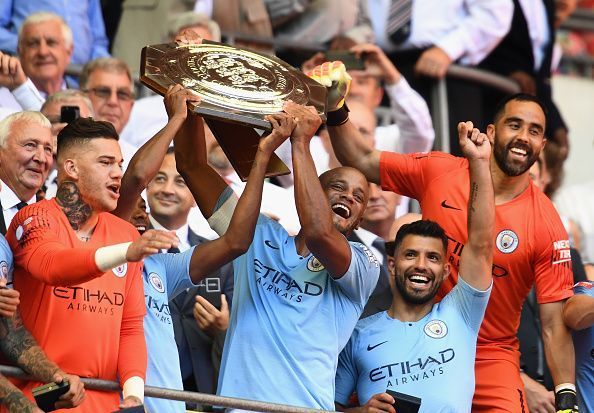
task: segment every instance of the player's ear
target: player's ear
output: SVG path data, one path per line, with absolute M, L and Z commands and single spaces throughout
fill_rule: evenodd
M 451 264 L 449 263 L 445 263 L 444 266 L 443 277 L 442 281 L 446 279 L 449 275 L 451 271 Z
M 78 179 L 78 175 L 79 173 L 76 161 L 72 159 L 66 159 L 63 164 L 63 168 L 65 173 L 69 180 L 72 180 L 77 181 Z
M 486 134 L 492 146 L 494 144 L 495 130 L 495 125 L 493 124 L 489 124 L 487 127 Z

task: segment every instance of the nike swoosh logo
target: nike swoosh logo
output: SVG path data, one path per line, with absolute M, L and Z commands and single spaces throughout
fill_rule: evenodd
M 461 211 L 461 209 L 453 206 L 448 205 L 446 202 L 446 200 L 445 200 L 443 201 L 442 201 L 441 205 L 443 208 L 456 210 Z
M 373 346 L 369 345 L 367 347 L 367 351 L 370 351 L 383 344 L 387 343 L 387 341 L 383 341 L 385 342 L 382 342 Z
M 264 242 L 266 246 L 270 247 L 268 248 L 279 250 L 279 247 L 272 245 L 270 241 L 269 240 L 265 240 Z

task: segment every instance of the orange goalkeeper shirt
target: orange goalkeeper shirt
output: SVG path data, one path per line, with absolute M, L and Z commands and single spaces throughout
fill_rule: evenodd
M 537 299 L 540 304 L 559 301 L 571 296 L 572 275 L 568 236 L 553 205 L 543 193 L 531 183 L 527 189 L 512 201 L 496 206 L 493 276 L 494 284 L 477 343 L 477 359 L 491 358 L 506 359 L 518 364 L 518 342 L 516 336 L 523 302 L 535 282 Z M 448 259 L 453 268 L 451 276 L 445 280 L 440 291 L 441 298 L 457 283 L 459 258 L 467 240 L 467 208 L 469 192 L 468 160 L 437 152 L 402 155 L 383 151 L 380 160 L 381 185 L 385 189 L 417 199 L 421 205 L 423 217 L 437 222 L 444 228 L 449 239 L 448 248 Z
M 131 376 L 145 377 L 147 355 L 142 322 L 145 312 L 144 297 L 140 263 L 128 263 L 104 273 L 96 267 L 94 253 L 99 247 L 131 241 L 140 236 L 133 226 L 109 213 L 101 213 L 91 239 L 87 242 L 80 241 L 72 229 L 64 213 L 53 199 L 34 204 L 22 209 L 12 222 L 6 236 L 14 254 L 14 287 L 21 293 L 19 309 L 25 325 L 51 360 L 57 363 L 64 371 L 81 376 L 124 382 Z M 106 412 L 116 410 L 120 396 L 116 393 L 87 391 L 86 399 L 78 409 L 63 410 L 69 412 Z M 20 387 L 30 398 L 30 390 L 41 383 L 27 382 Z

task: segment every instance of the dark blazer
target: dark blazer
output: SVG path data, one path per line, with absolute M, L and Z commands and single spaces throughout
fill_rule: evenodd
M 193 374 L 194 381 L 189 386 L 195 385 L 195 390 L 199 392 L 214 394 L 216 390 L 225 333 L 221 333 L 218 337 L 213 338 L 199 328 L 193 316 L 193 309 L 198 287 L 193 287 L 175 297 L 169 304 L 176 341 L 179 350 L 182 373 L 186 373 L 185 380 Z M 231 305 L 234 284 L 232 263 L 225 265 L 219 270 L 209 275 L 209 279 L 215 277 L 220 279 L 221 290 L 225 295 L 230 307 Z M 189 230 L 188 243 L 193 246 L 208 241 Z M 189 384 L 184 380 L 184 388 Z M 191 366 L 183 364 L 191 362 Z
M 386 262 L 380 266 L 380 273 L 377 284 L 366 305 L 360 318 L 364 318 L 377 313 L 387 310 L 391 306 L 392 300 L 392 294 L 389 282 L 389 274 Z M 369 248 L 357 235 L 354 231 L 346 238 L 350 241 L 361 243 Z

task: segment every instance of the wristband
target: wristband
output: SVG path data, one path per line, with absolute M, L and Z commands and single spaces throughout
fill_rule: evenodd
M 555 389 L 555 404 L 557 412 L 569 413 L 578 411 L 576 389 L 575 385 L 571 383 L 563 383 L 556 386 Z
M 125 243 L 117 244 L 100 248 L 96 250 L 95 255 L 95 262 L 97 266 L 100 270 L 104 272 L 123 264 L 127 262 L 126 257 L 128 249 L 132 242 L 127 242 Z
M 122 387 L 122 394 L 124 399 L 130 396 L 134 396 L 138 398 L 142 402 L 144 402 L 144 381 L 141 377 L 137 376 L 132 376 L 126 380 Z
M 349 118 L 349 110 L 347 106 L 346 101 L 340 108 L 334 111 L 328 112 L 327 117 L 326 126 L 339 126 L 347 122 Z

